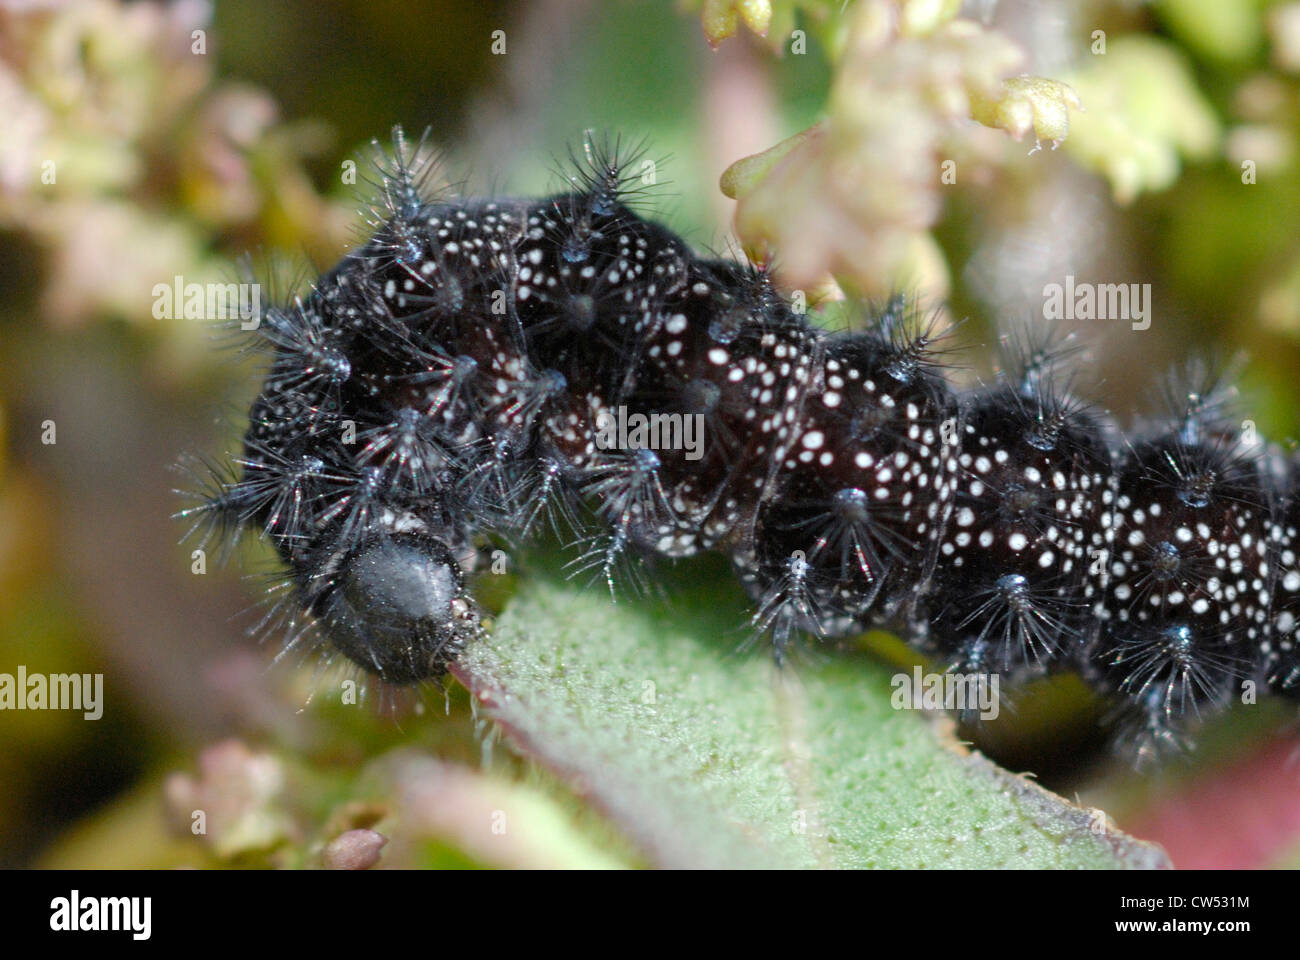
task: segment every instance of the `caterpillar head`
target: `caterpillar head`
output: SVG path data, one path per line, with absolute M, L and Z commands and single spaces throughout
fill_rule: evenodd
M 462 568 L 452 549 L 436 538 L 413 534 L 380 534 L 362 542 L 327 566 L 331 572 L 313 577 L 306 587 L 307 602 L 318 621 L 323 640 L 358 666 L 388 683 L 404 685 L 439 679 L 464 647 L 481 632 L 477 611 L 466 593 Z

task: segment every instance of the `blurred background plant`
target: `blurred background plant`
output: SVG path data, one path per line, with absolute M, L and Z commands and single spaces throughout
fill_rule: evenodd
M 1154 388 L 1152 372 L 1194 350 L 1251 355 L 1243 388 L 1261 432 L 1285 442 L 1296 436 L 1300 326 L 1300 3 L 1250 0 L 606 0 L 411 4 L 394 0 L 152 2 L 0 0 L 0 671 L 105 673 L 108 706 L 98 722 L 70 713 L 0 712 L 0 863 L 55 865 L 637 865 L 644 857 L 550 774 L 492 744 L 459 686 L 429 719 L 392 717 L 310 700 L 313 671 L 273 668 L 234 619 L 254 594 L 231 567 L 197 576 L 170 520 L 176 454 L 226 446 L 257 375 L 214 347 L 203 323 L 154 317 L 155 284 L 231 280 L 239 255 L 283 252 L 324 267 L 358 236 L 357 189 L 343 173 L 372 137 L 427 127 L 468 189 L 534 192 L 556 187 L 555 158 L 588 126 L 646 138 L 662 164 L 657 214 L 701 246 L 771 257 L 783 284 L 820 297 L 842 288 L 877 297 L 902 286 L 959 319 L 968 380 L 988 374 L 997 334 L 1043 315 L 1043 286 L 1064 280 L 1153 284 L 1154 323 L 1141 333 L 1118 321 L 1080 321 L 1076 331 L 1094 359 L 1084 392 L 1117 412 L 1143 407 Z M 1123 827 L 1166 843 L 1177 865 L 1300 864 L 1300 797 L 1273 709 L 1241 710 L 1208 732 L 1197 759 L 1142 777 L 1110 761 L 1095 730 L 1097 706 L 1068 679 L 1030 693 L 1015 716 L 964 734 L 1012 769 L 1034 769 L 1051 788 L 1104 808 Z M 469 826 L 504 808 L 538 826 L 491 845 Z M 185 827 L 199 796 L 212 819 L 201 842 Z M 887 656 L 908 657 L 895 640 L 872 639 Z

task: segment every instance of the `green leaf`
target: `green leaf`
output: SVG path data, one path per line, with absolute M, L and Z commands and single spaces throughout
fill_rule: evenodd
M 1100 813 L 1076 807 L 955 744 L 938 723 L 921 712 L 891 708 L 891 667 L 860 654 L 826 654 L 780 671 L 761 652 L 737 653 L 739 608 L 702 586 L 674 596 L 671 610 L 644 603 L 613 605 L 599 590 L 558 585 L 541 577 L 512 602 L 489 639 L 469 649 L 455 671 L 515 747 L 553 770 L 612 819 L 653 864 L 668 867 L 1167 867 L 1164 852 L 1114 831 Z
M 1255 56 L 1263 43 L 1265 34 L 1262 4 L 1259 0 L 1216 0 L 1212 4 L 1200 0 L 1158 0 L 1153 6 L 1156 14 L 1174 36 L 1205 57 L 1220 63 L 1247 63 Z

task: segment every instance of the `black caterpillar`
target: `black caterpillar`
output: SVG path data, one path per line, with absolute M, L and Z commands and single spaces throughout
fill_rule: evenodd
M 574 566 L 613 582 L 640 557 L 725 551 L 755 604 L 754 622 L 781 659 L 796 634 L 830 637 L 886 623 L 955 670 L 1023 678 L 1053 670 L 1077 670 L 1116 702 L 1128 725 L 1150 743 L 1176 742 L 1183 720 L 1225 707 L 1248 681 L 1294 697 L 1300 686 L 1300 664 L 1293 633 L 1300 610 L 1300 466 L 1261 444 L 1244 445 L 1226 386 L 1194 368 L 1170 392 L 1170 413 L 1123 440 L 1111 424 L 1052 381 L 1062 350 L 1031 342 L 1011 346 L 1005 372 L 995 384 L 959 397 L 946 379 L 933 334 L 903 298 L 854 310 L 849 331 L 829 332 L 796 312 L 759 267 L 695 255 L 677 235 L 637 214 L 636 154 L 589 140 L 575 156 L 570 191 L 543 199 L 475 199 L 427 195 L 431 165 L 397 133 L 393 150 L 379 155 L 371 238 L 318 280 L 309 295 L 263 312 L 258 334 L 271 368 L 251 411 L 242 453 L 184 516 L 204 533 L 262 530 L 285 561 L 290 647 L 311 638 L 393 685 L 436 679 L 483 628 L 467 582 L 485 535 L 526 536 L 545 518 L 571 525 L 584 549 Z M 612 423 L 639 415 L 689 417 L 704 433 L 695 451 L 600 443 Z M 587 504 L 599 523 L 577 519 Z

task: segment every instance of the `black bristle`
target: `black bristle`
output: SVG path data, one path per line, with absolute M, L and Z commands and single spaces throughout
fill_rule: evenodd
M 962 666 L 978 662 L 995 671 L 1017 675 L 1071 663 L 1090 639 L 1097 623 L 1093 612 L 1104 578 L 1104 564 L 1094 561 L 1110 549 L 1110 528 L 1103 521 L 1112 494 L 1110 457 L 1104 427 L 1078 400 L 1057 394 L 1042 376 L 1041 359 L 1033 359 L 1004 382 L 972 396 L 962 417 L 960 467 L 952 515 L 940 548 L 931 613 L 930 639 L 937 651 Z
M 1183 722 L 1225 706 L 1253 674 L 1261 645 L 1270 641 L 1272 500 L 1258 455 L 1228 434 L 1229 413 L 1222 387 L 1171 387 L 1173 408 L 1168 425 L 1131 441 L 1115 468 L 1114 543 L 1103 610 L 1107 617 L 1091 657 L 1102 684 L 1128 700 L 1141 718 L 1138 725 L 1155 741 L 1177 741 Z

